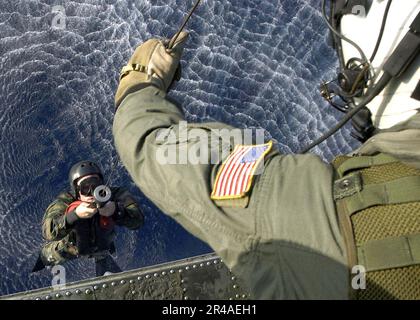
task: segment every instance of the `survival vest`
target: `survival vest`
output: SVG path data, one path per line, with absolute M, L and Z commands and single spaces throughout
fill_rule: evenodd
M 334 188 L 333 192 L 337 210 L 340 227 L 345 240 L 350 271 L 350 296 L 354 299 L 420 299 L 420 170 L 405 164 L 390 156 L 383 154 L 379 154 L 375 156 L 358 156 L 354 157 L 342 156 L 335 159 L 332 164 L 335 169 Z M 365 271 L 365 289 L 355 286 L 352 282 L 355 276 L 352 270 L 354 266 L 361 266 Z
M 76 247 L 79 255 L 92 255 L 101 252 L 108 251 L 112 252 L 115 251 L 114 243 L 115 237 L 114 222 L 109 218 L 97 214 L 89 219 L 80 219 L 76 221 L 69 235 L 69 239 Z M 68 204 L 68 206 L 65 213 L 67 214 L 76 208 L 80 203 L 71 193 L 66 193 L 59 197 L 62 201 Z

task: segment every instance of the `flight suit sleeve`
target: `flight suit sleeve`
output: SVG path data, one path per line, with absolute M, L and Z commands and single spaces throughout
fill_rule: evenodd
M 137 229 L 143 226 L 144 222 L 144 215 L 142 211 L 138 206 L 136 202 L 128 191 L 124 189 L 118 189 L 116 196 L 116 204 L 117 206 L 115 214 L 113 216 L 115 223 L 120 226 L 123 226 L 131 230 Z
M 133 180 L 146 196 L 165 213 L 172 217 L 191 233 L 207 243 L 220 254 L 224 250 L 238 253 L 243 252 L 254 223 L 248 223 L 248 219 L 253 219 L 249 213 L 230 215 L 217 205 L 210 199 L 211 185 L 223 155 L 227 156 L 232 149 L 232 140 L 221 140 L 216 129 L 234 129 L 222 123 L 187 124 L 179 107 L 167 99 L 165 93 L 152 85 L 127 96 L 120 105 L 116 113 L 113 126 L 113 131 L 116 148 L 123 163 Z
M 48 206 L 44 214 L 42 225 L 42 233 L 44 238 L 48 241 L 53 241 L 60 240 L 66 236 L 72 229 L 72 225 L 66 218 L 66 211 L 68 204 L 60 196 Z M 71 214 L 74 215 L 74 213 Z
M 222 123 L 186 123 L 180 109 L 168 99 L 163 91 L 151 86 L 128 95 L 121 103 L 115 115 L 113 126 L 113 132 L 116 148 L 123 163 L 135 183 L 156 206 L 179 223 L 188 231 L 212 247 L 234 273 L 244 280 L 256 298 L 273 299 L 346 297 L 348 272 L 345 263 L 345 252 L 336 216 L 332 193 L 332 169 L 316 155 L 282 155 L 273 149 L 263 162 L 264 171 L 255 177 L 252 187 L 244 198 L 220 201 L 211 199 L 212 190 L 222 164 L 237 143 L 233 131 L 239 130 Z

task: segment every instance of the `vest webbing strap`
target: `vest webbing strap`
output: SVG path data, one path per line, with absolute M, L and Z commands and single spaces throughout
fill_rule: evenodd
M 342 177 L 350 170 L 360 169 L 367 168 L 373 166 L 386 164 L 396 162 L 398 162 L 398 160 L 390 156 L 382 153 L 376 156 L 359 156 L 351 158 L 347 160 L 341 165 L 337 169 L 339 176 Z
M 408 235 L 395 238 L 388 238 L 380 240 L 375 240 L 369 241 L 360 246 L 357 247 L 358 259 L 359 259 L 358 264 L 366 268 L 366 272 L 382 270 L 394 268 L 410 266 L 420 264 L 420 233 L 416 234 Z
M 375 205 L 382 205 L 397 204 L 411 202 L 420 201 L 420 176 L 410 176 L 387 182 L 378 184 L 364 185 L 362 190 L 346 198 L 345 199 L 349 216 L 359 211 Z

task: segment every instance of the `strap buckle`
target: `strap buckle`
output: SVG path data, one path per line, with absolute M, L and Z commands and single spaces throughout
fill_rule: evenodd
M 338 200 L 349 197 L 355 194 L 360 192 L 363 188 L 362 178 L 360 172 L 356 172 L 345 177 L 337 180 L 334 183 L 333 190 L 334 200 Z

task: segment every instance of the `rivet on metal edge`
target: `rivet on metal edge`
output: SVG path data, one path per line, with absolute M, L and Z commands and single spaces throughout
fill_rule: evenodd
M 238 294 L 235 295 L 236 298 L 240 298 L 240 295 Z
M 90 289 L 86 289 L 85 294 L 87 295 L 91 294 L 92 291 Z
M 132 278 L 129 282 L 131 284 L 133 284 L 135 282 Z
M 233 285 L 233 288 L 236 289 L 239 287 L 237 285 Z
M 116 286 L 116 282 L 113 281 L 111 284 L 111 286 Z
M 59 294 L 58 292 L 55 296 L 56 298 L 60 298 L 61 296 L 60 292 Z
M 247 296 L 248 295 L 244 294 L 243 293 L 242 298 L 247 298 Z
M 134 290 L 130 292 L 132 293 L 131 294 L 135 295 L 136 293 L 136 291 Z
M 93 288 L 94 290 L 98 290 L 99 288 L 98 284 L 97 286 L 96 284 Z
M 234 277 L 233 275 L 231 278 L 232 281 L 235 281 L 236 279 L 235 275 Z
M 191 267 L 187 266 L 186 265 L 185 270 L 189 270 L 190 268 Z
M 181 269 L 180 268 L 178 272 L 181 273 L 184 271 Z
M 154 273 L 154 277 L 158 277 L 160 275 L 158 273 Z
M 211 262 L 207 262 L 206 265 L 209 266 L 211 265 Z
M 121 284 L 125 284 L 127 282 L 125 280 L 121 280 L 120 282 Z
M 200 263 L 200 265 L 198 266 L 203 267 L 204 265 L 204 263 Z
M 150 277 L 150 275 L 146 275 L 146 277 L 144 278 L 149 279 Z
M 214 260 L 213 262 L 214 264 L 218 264 L 218 260 Z
M 139 276 L 138 275 L 137 280 L 141 281 L 139 280 L 142 280 L 142 278 L 143 277 Z
M 108 286 L 107 284 L 103 284 L 102 286 L 105 290 Z
M 175 272 L 172 268 L 170 271 L 171 275 L 172 274 Z
M 183 288 L 183 292 L 187 292 L 187 288 Z
M 38 297 L 34 300 L 40 300 L 42 299 Z
M 189 299 L 186 295 L 184 298 L 184 300 L 188 300 Z
M 233 300 L 234 299 L 230 297 L 229 300 Z
M 182 278 L 181 283 L 185 283 L 185 280 L 183 279 Z
M 194 268 L 192 269 L 196 269 L 197 267 L 197 265 L 195 263 L 192 267 Z
M 51 298 L 52 297 L 48 295 L 45 297 L 46 300 L 50 300 Z
M 82 291 L 78 289 L 76 290 L 75 291 L 76 294 L 80 294 L 81 292 Z
M 164 270 L 161 274 L 163 275 L 161 276 L 165 276 L 166 274 L 166 272 Z
M 71 296 L 73 294 L 69 291 L 68 291 L 64 294 L 67 296 Z

